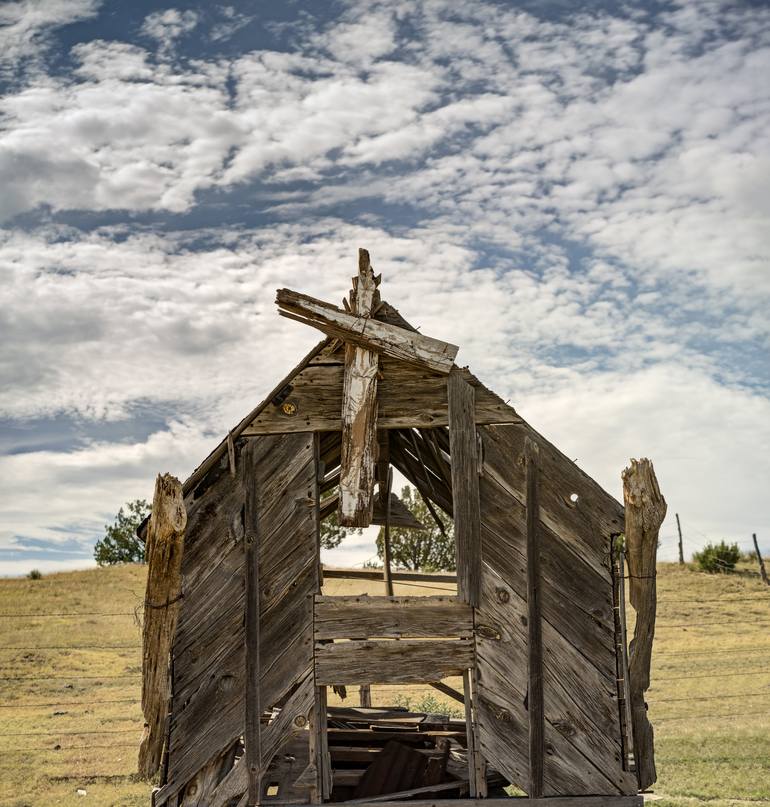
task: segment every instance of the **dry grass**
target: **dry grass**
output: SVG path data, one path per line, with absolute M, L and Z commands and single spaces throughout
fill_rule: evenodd
M 133 778 L 141 720 L 139 708 L 140 629 L 132 614 L 143 599 L 145 568 L 129 566 L 45 576 L 41 581 L 0 580 L 0 613 L 110 612 L 123 614 L 115 617 L 0 618 L 0 806 L 91 805 L 129 807 L 149 804 L 149 786 Z M 664 563 L 659 572 L 659 623 L 649 709 L 656 731 L 659 807 L 684 807 L 700 800 L 714 806 L 770 802 L 770 593 L 754 575 L 707 576 Z M 392 703 L 397 698 L 418 701 L 431 690 L 421 687 L 374 688 L 375 703 Z M 324 592 L 329 594 L 382 593 L 382 584 L 329 580 Z M 416 587 L 396 584 L 397 594 L 448 594 L 446 584 Z M 124 648 L 88 648 L 84 645 L 129 645 Z M 74 650 L 43 649 L 60 646 L 83 648 Z M 85 788 L 87 797 L 77 796 L 76 789 Z

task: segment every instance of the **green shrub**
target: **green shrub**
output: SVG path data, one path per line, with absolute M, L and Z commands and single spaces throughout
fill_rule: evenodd
M 461 717 L 464 713 L 463 708 L 449 703 L 430 694 L 427 694 L 419 698 L 414 699 L 400 694 L 396 697 L 394 705 L 402 707 L 414 712 L 446 715 L 450 717 Z
M 693 559 L 700 569 L 708 573 L 733 572 L 736 564 L 741 558 L 741 552 L 736 542 L 731 545 L 722 540 L 719 544 L 708 543 L 701 551 L 693 553 Z
M 41 580 L 43 576 L 39 569 L 33 569 L 27 574 L 27 578 L 31 580 Z

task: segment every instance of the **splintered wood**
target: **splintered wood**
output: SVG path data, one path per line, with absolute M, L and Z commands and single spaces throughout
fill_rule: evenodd
M 345 348 L 345 366 L 343 388 L 340 494 L 340 523 L 344 526 L 364 527 L 371 524 L 377 447 L 377 390 L 378 354 L 372 350 L 348 342 Z M 353 279 L 353 289 L 350 294 L 350 307 L 355 314 L 368 319 L 379 300 L 377 286 L 380 280 L 374 276 L 367 251 L 360 248 L 358 276 Z
M 651 658 L 656 616 L 656 559 L 659 530 L 666 513 L 667 505 L 660 491 L 652 463 L 649 459 L 634 460 L 622 473 L 625 507 L 625 548 L 628 567 L 629 599 L 637 614 L 633 638 L 630 644 L 629 655 L 630 696 L 633 724 L 634 755 L 639 786 L 642 791 L 655 782 L 657 777 L 654 758 L 654 737 L 652 727 L 647 716 L 647 708 L 644 697 L 650 683 Z
M 148 571 L 145 599 L 143 630 L 143 665 L 142 708 L 145 720 L 145 726 L 139 752 L 139 773 L 146 778 L 152 778 L 158 769 L 164 744 L 169 695 L 169 655 L 175 632 L 182 584 L 181 569 L 185 530 L 187 519 L 181 484 L 175 477 L 167 474 L 157 476 L 145 549 Z
M 280 289 L 277 293 L 276 301 L 283 316 L 314 327 L 329 335 L 405 362 L 446 374 L 450 372 L 458 350 L 458 346 L 386 323 L 364 315 L 349 313 L 335 306 L 288 289 Z

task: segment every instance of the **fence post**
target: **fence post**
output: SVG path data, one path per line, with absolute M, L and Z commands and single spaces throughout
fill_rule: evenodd
M 752 536 L 755 550 L 758 560 L 760 568 L 760 572 L 762 579 L 766 585 L 770 585 L 770 582 L 760 550 L 758 545 L 756 533 L 755 532 Z
M 679 564 L 684 565 L 683 545 L 682 532 L 678 513 L 676 513 L 676 519 L 678 532 L 679 544 L 678 542 L 679 556 Z

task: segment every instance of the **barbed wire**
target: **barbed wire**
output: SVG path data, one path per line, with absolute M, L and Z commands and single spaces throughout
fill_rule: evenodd
M 137 733 L 141 731 L 141 728 L 133 727 L 132 728 L 118 729 L 89 730 L 77 731 L 65 731 L 51 732 L 47 731 L 41 732 L 22 732 L 0 733 L 0 738 L 15 737 L 40 736 L 51 736 L 55 737 L 72 736 L 103 735 L 107 735 L 127 733 Z
M 0 681 L 42 680 L 69 680 L 74 679 L 81 680 L 102 680 L 132 678 L 140 677 L 140 673 L 94 675 L 83 675 L 76 673 L 60 675 L 38 676 L 0 676 Z
M 73 706 L 88 706 L 100 704 L 140 704 L 140 700 L 136 698 L 125 698 L 123 699 L 89 700 L 87 701 L 59 701 L 43 703 L 19 704 L 0 704 L 0 709 L 48 708 L 62 706 L 68 707 Z
M 716 673 L 712 672 L 703 674 L 689 675 L 684 676 L 658 677 L 654 678 L 654 683 L 656 682 L 710 678 L 716 678 L 738 676 L 750 675 L 758 673 L 770 673 L 770 667 L 761 667 L 743 671 L 723 673 Z
M 73 646 L 74 645 L 52 645 L 26 646 L 4 645 L 0 646 L 0 651 L 13 651 L 17 650 L 26 651 L 51 650 L 74 650 L 97 649 L 132 649 L 141 650 L 141 644 L 137 642 L 132 643 L 120 644 L 85 644 Z
M 73 617 L 90 616 L 105 617 L 128 616 L 136 616 L 135 612 L 59 612 L 37 613 L 0 613 L 0 618 L 28 618 Z

